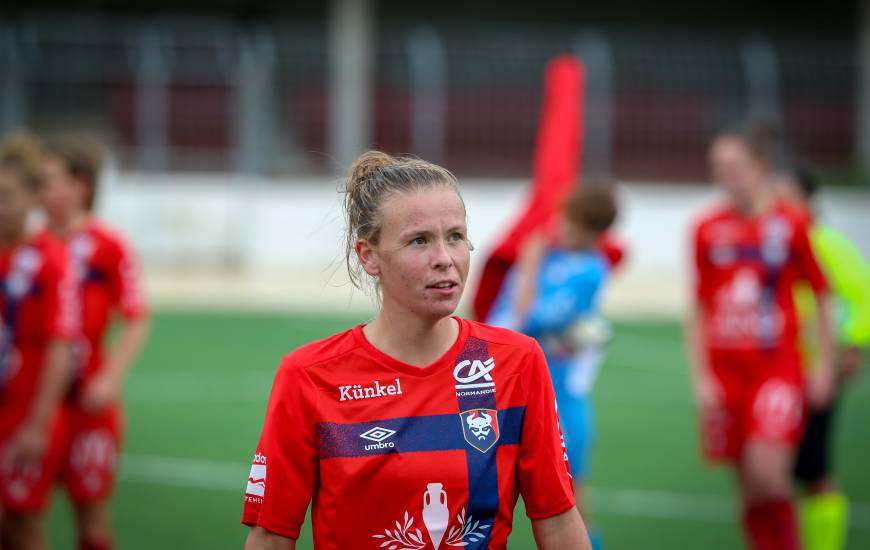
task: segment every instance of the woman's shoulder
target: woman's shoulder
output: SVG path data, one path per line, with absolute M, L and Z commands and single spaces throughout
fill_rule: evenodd
M 523 351 L 533 351 L 537 345 L 536 341 L 533 338 L 510 329 L 489 325 L 478 321 L 466 320 L 462 320 L 470 325 L 469 336 L 493 344 L 509 346 L 516 348 Z
M 704 205 L 697 210 L 690 219 L 690 224 L 696 231 L 703 227 L 715 224 L 725 220 L 733 219 L 736 215 L 734 208 L 729 200 L 722 198 L 718 198 Z
M 24 264 L 32 264 L 32 268 L 44 272 L 62 272 L 68 261 L 68 256 L 63 241 L 48 232 L 40 232 L 32 237 L 25 247 L 19 248 L 18 257 L 18 262 Z
M 282 370 L 302 369 L 338 359 L 359 346 L 353 333 L 355 329 L 352 328 L 322 339 L 308 343 L 297 348 L 283 357 L 280 368 Z
M 496 327 L 473 321 L 467 321 L 471 326 L 469 333 L 469 338 L 476 338 L 487 343 L 489 354 L 499 366 L 501 374 L 507 376 L 511 373 L 518 374 L 525 379 L 538 376 L 547 369 L 543 353 L 537 341 L 531 337 L 506 328 Z

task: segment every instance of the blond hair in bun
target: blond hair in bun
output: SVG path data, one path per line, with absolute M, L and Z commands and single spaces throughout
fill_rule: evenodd
M 20 132 L 6 137 L 0 144 L 0 170 L 11 173 L 21 181 L 30 191 L 35 191 L 40 181 L 41 165 L 43 154 L 42 144 L 38 138 L 28 133 Z

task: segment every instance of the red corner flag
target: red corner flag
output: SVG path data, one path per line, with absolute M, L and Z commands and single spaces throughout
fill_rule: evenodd
M 581 125 L 585 103 L 585 69 L 580 60 L 570 55 L 562 55 L 550 61 L 545 72 L 544 93 L 540 124 L 534 156 L 533 180 L 526 208 L 486 261 L 473 301 L 473 313 L 478 320 L 485 320 L 491 306 L 499 292 L 504 278 L 517 257 L 525 239 L 539 229 L 546 228 L 556 219 L 561 201 L 568 196 L 579 179 L 584 132 Z M 611 241 L 603 245 L 603 250 L 614 266 L 623 257 L 622 249 Z

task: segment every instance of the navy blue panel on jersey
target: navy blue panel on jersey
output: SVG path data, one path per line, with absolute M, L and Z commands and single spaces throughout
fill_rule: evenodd
M 484 455 L 466 441 L 462 424 L 463 420 L 460 414 L 439 415 L 412 417 L 403 417 L 351 424 L 331 423 L 326 422 L 318 423 L 319 455 L 321 459 L 359 457 L 393 453 L 456 450 L 465 450 Z M 502 445 L 515 445 L 519 443 L 525 407 L 513 407 L 498 411 L 498 422 L 500 436 L 495 446 L 485 454 L 495 454 L 495 447 Z

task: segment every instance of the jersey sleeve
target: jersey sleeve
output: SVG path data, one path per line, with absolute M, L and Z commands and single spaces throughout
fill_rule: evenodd
M 80 307 L 74 269 L 71 259 L 61 247 L 52 249 L 45 267 L 43 283 L 45 290 L 45 300 L 46 314 L 44 318 L 46 323 L 46 331 L 50 338 L 65 340 L 71 340 L 78 336 L 80 329 Z
M 575 505 L 575 501 L 567 454 L 559 423 L 554 392 L 543 352 L 535 342 L 534 349 L 529 358 L 530 364 L 524 373 L 524 385 L 527 399 L 517 466 L 520 492 L 524 501 L 529 519 L 544 519 L 564 512 Z
M 297 539 L 318 479 L 318 452 L 315 423 L 317 402 L 317 391 L 304 370 L 293 366 L 291 359 L 286 358 L 279 369 L 274 382 L 268 406 L 264 425 L 247 484 L 242 523 L 251 526 L 260 526 L 273 533 L 286 537 Z
M 703 305 L 709 305 L 712 301 L 712 290 L 709 283 L 710 278 L 708 275 L 712 267 L 709 261 L 709 257 L 704 237 L 703 224 L 698 224 L 695 228 L 693 234 L 692 250 L 694 271 L 694 295 L 697 302 Z
M 828 284 L 824 274 L 817 260 L 809 239 L 809 229 L 807 224 L 797 220 L 794 225 L 794 230 L 792 242 L 792 246 L 798 277 L 807 281 L 817 296 L 826 293 L 828 289 Z
M 119 239 L 113 243 L 110 271 L 113 291 L 113 298 L 115 305 L 126 319 L 135 319 L 143 317 L 148 313 L 141 280 L 141 268 L 138 259 L 130 246 Z

